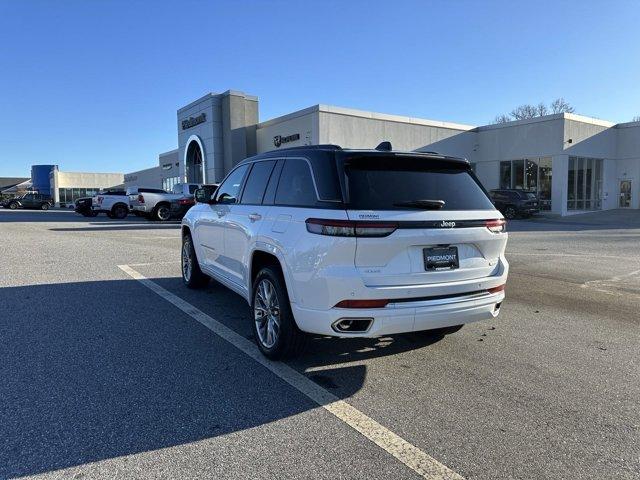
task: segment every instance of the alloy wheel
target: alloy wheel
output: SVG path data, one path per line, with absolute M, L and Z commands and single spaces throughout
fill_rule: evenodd
M 267 279 L 262 279 L 258 285 L 255 292 L 254 307 L 254 319 L 259 342 L 266 348 L 272 348 L 277 342 L 280 331 L 281 320 L 279 303 L 275 288 L 271 281 Z
M 157 211 L 157 216 L 159 220 L 164 221 L 169 220 L 170 214 L 170 210 L 168 207 L 164 206 L 160 206 Z
M 192 266 L 191 248 L 191 242 L 188 238 L 183 241 L 182 256 L 182 272 L 184 280 L 188 282 L 191 278 L 192 271 L 193 265 Z

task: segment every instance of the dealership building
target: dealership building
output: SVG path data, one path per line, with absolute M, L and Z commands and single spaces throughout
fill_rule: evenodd
M 371 148 L 385 140 L 390 141 L 395 150 L 430 151 L 467 158 L 486 189 L 507 188 L 522 188 L 537 192 L 544 210 L 561 215 L 619 208 L 640 208 L 640 122 L 618 124 L 575 114 L 563 113 L 492 125 L 478 126 L 377 113 L 323 105 L 317 105 L 263 122 L 258 121 L 258 98 L 234 90 L 220 94 L 208 94 L 177 110 L 178 149 L 173 151 L 179 164 L 179 177 L 191 182 L 219 182 L 232 167 L 247 156 L 275 149 L 297 146 L 329 143 L 348 148 Z
M 479 126 L 370 112 L 324 105 L 316 105 L 259 123 L 258 97 L 231 90 L 220 94 L 209 93 L 177 110 L 177 148 L 159 155 L 157 165 L 147 169 L 123 174 L 63 174 L 56 168 L 49 175 L 51 190 L 58 202 L 68 201 L 69 188 L 73 199 L 74 188 L 83 189 L 116 186 L 142 186 L 169 189 L 178 182 L 209 183 L 219 182 L 239 161 L 257 153 L 303 145 L 336 144 L 346 148 L 372 148 L 384 141 L 391 141 L 394 150 L 429 151 L 467 158 L 486 189 L 521 188 L 537 192 L 543 210 L 560 215 L 620 208 L 640 208 L 640 121 L 618 124 L 575 114 L 563 113 L 498 124 Z

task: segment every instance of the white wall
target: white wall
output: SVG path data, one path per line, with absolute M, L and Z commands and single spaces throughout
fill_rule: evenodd
M 54 203 L 58 206 L 60 201 L 59 192 L 59 188 L 87 188 L 98 189 L 107 188 L 122 184 L 124 180 L 124 174 L 120 173 L 96 173 L 74 172 L 66 172 L 55 169 L 50 178 Z
M 258 124 L 256 133 L 257 139 L 257 152 L 261 153 L 281 148 L 285 148 L 306 145 L 311 145 L 320 143 L 318 135 L 318 113 L 312 109 L 299 112 Z M 300 140 L 284 143 L 279 147 L 274 146 L 274 136 L 286 137 L 295 134 L 300 134 Z
M 158 166 L 147 169 L 145 169 L 129 173 L 124 175 L 124 188 L 135 187 L 161 188 L 162 184 L 162 169 Z
M 466 125 L 419 119 L 394 115 L 389 115 L 330 106 L 319 105 L 319 129 L 320 143 L 330 143 L 337 144 L 345 148 L 374 148 L 383 141 L 391 141 L 394 150 L 411 151 L 421 149 L 430 150 L 425 146 L 439 145 L 439 153 L 450 153 L 465 156 L 472 150 L 474 140 L 472 134 L 465 134 L 474 127 Z M 438 142 L 455 138 L 446 144 Z
M 533 119 L 486 126 L 479 128 L 477 138 L 478 143 L 477 152 L 477 161 L 513 160 L 532 157 L 552 156 L 562 152 L 563 134 L 563 120 L 562 115 L 552 115 Z

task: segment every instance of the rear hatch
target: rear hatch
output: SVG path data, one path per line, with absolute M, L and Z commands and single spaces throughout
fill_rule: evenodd
M 400 154 L 376 152 L 344 158 L 345 197 L 349 219 L 363 225 L 364 236 L 357 234 L 355 264 L 367 286 L 406 286 L 456 282 L 482 278 L 496 274 L 499 267 L 499 258 L 506 245 L 502 216 L 494 207 L 466 161 L 423 155 Z

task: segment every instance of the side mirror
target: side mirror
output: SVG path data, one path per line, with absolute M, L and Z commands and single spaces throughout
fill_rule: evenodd
M 199 203 L 214 204 L 213 196 L 216 191 L 216 187 L 210 186 L 204 186 L 197 189 L 194 194 L 195 201 Z

